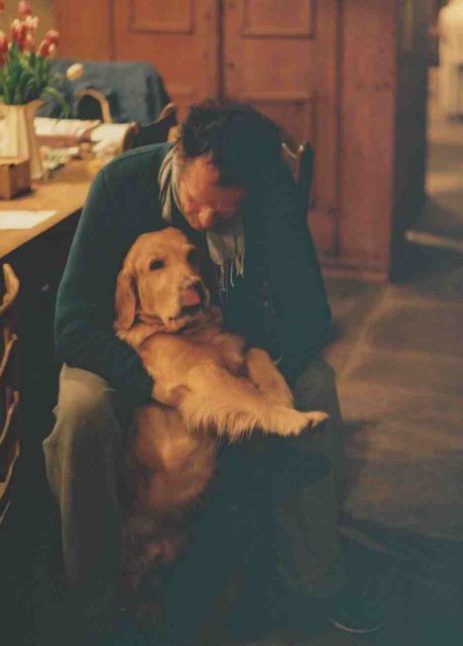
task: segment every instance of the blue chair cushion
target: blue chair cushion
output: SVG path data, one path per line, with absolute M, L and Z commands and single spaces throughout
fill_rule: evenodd
M 69 66 L 77 62 L 83 62 L 84 72 L 80 78 L 72 82 L 66 79 L 54 82 L 54 86 L 62 91 L 71 108 L 70 117 L 77 118 L 77 102 L 74 94 L 81 89 L 92 88 L 97 90 L 105 96 L 109 103 L 112 118 L 114 122 L 127 122 L 134 121 L 141 124 L 150 123 L 158 117 L 162 109 L 170 100 L 161 77 L 155 68 L 150 64 L 142 62 L 108 62 L 80 61 L 73 59 L 52 59 L 50 62 L 52 73 L 64 76 Z M 45 104 L 38 112 L 39 116 L 58 117 L 61 109 L 55 99 L 47 98 Z

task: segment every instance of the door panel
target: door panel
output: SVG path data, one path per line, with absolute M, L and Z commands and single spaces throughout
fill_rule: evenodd
M 74 0 L 55 0 L 53 7 L 55 22 L 55 26 L 59 32 L 60 38 L 58 53 L 59 57 L 68 58 L 75 58 L 79 60 L 110 60 L 112 56 L 111 41 L 112 37 L 111 30 L 111 22 L 112 0 L 80 0 L 78 9 Z M 98 26 L 98 37 L 95 37 L 95 31 L 88 26 Z
M 118 0 L 114 14 L 114 53 L 117 60 L 141 60 L 152 62 L 162 75 L 169 94 L 178 107 L 179 117 L 183 118 L 189 105 L 208 96 L 216 96 L 219 90 L 219 3 L 214 0 L 135 0 Z
M 337 166 L 338 121 L 336 102 L 338 85 L 337 74 L 339 3 L 335 0 L 293 0 L 290 4 L 284 0 L 224 0 L 224 37 L 223 86 L 225 95 L 249 102 L 280 124 L 294 142 L 310 141 L 315 149 L 314 205 L 310 212 L 311 229 L 321 250 L 330 256 L 336 253 L 336 229 L 335 222 L 338 199 Z
M 274 0 L 270 2 L 266 0 L 247 0 L 243 6 L 243 28 L 242 33 L 251 36 L 310 36 L 314 30 L 314 2 L 303 0 L 292 0 L 289 12 L 287 0 Z

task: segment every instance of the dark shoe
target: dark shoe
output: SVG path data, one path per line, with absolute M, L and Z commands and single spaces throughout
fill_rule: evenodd
M 371 598 L 353 595 L 340 595 L 330 606 L 328 612 L 328 621 L 337 628 L 346 632 L 358 634 L 365 634 L 373 632 L 379 629 L 382 624 L 382 613 L 376 601 Z

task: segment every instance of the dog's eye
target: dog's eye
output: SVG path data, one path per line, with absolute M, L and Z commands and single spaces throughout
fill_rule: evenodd
M 166 263 L 162 260 L 158 259 L 151 261 L 150 266 L 150 270 L 158 270 L 164 268 L 165 264 Z
M 193 266 L 197 266 L 199 263 L 199 254 L 197 250 L 198 249 L 190 249 L 187 255 L 187 260 L 189 264 Z

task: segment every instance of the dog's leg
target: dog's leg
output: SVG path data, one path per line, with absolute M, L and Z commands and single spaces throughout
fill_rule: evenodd
M 180 410 L 187 426 L 194 429 L 212 429 L 221 434 L 226 434 L 233 439 L 238 438 L 256 428 L 266 432 L 287 435 L 299 434 L 305 427 L 314 427 L 327 419 L 327 415 L 321 411 L 299 412 L 287 406 L 275 405 L 248 380 L 234 376 L 215 364 L 200 364 L 189 371 L 187 376 L 188 386 L 180 403 Z
M 245 359 L 248 376 L 256 387 L 269 398 L 272 403 L 279 405 L 293 407 L 293 397 L 291 391 L 282 375 L 275 366 L 267 352 L 259 348 L 250 348 L 246 353 Z

